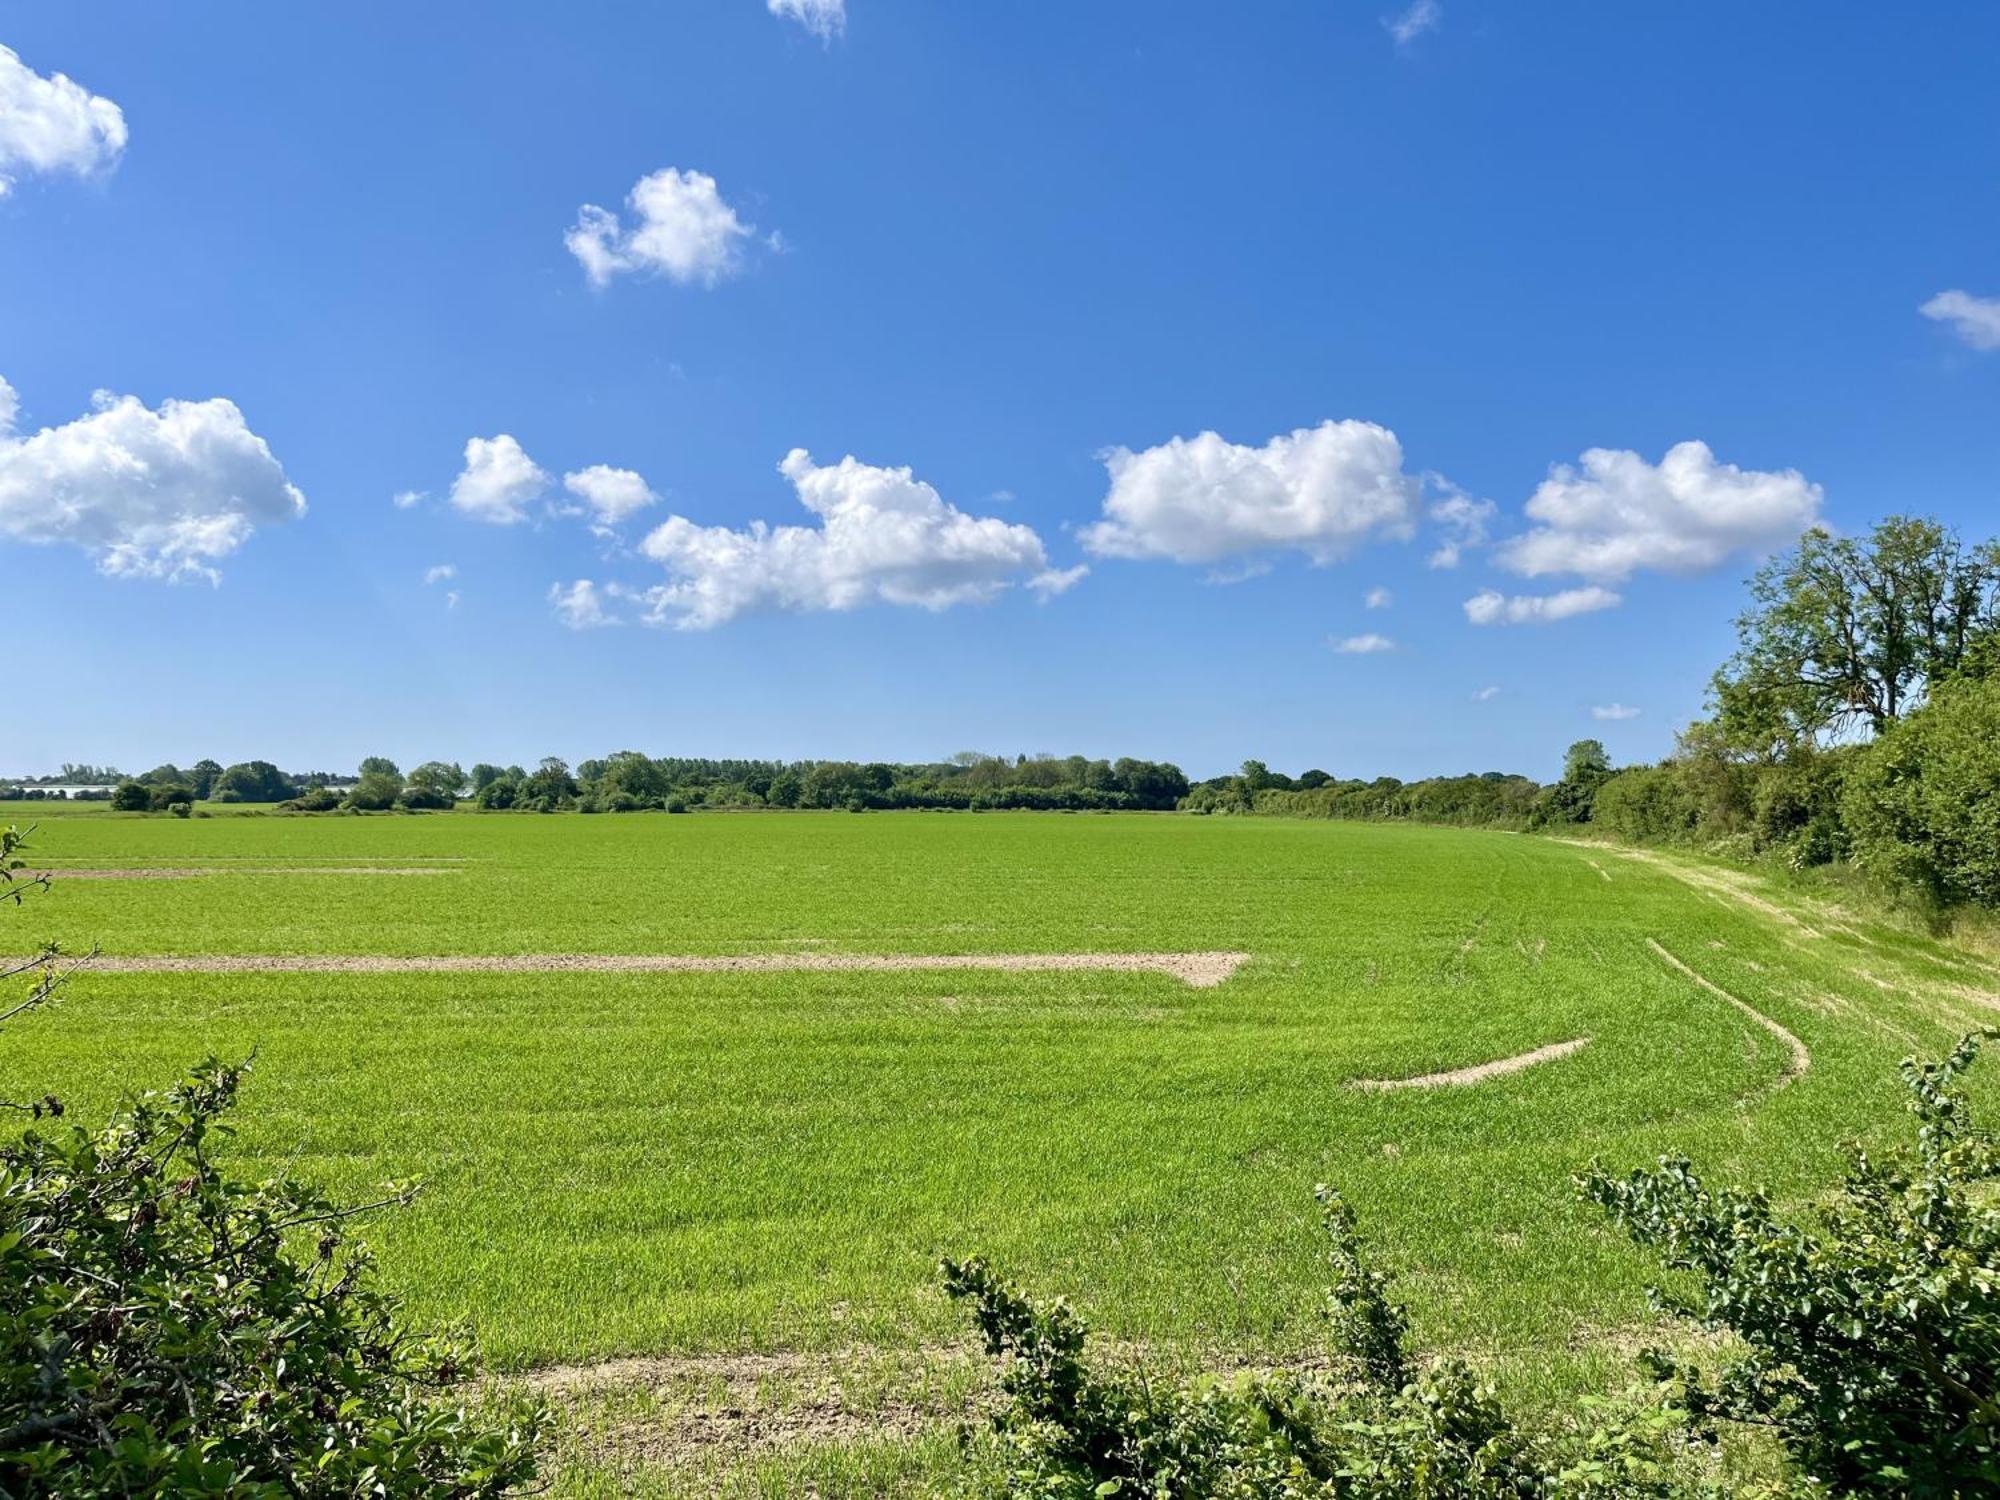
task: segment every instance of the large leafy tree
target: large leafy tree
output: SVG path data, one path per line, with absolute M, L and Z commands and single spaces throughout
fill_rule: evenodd
M 1792 745 L 1841 737 L 1859 729 L 1876 734 L 1922 703 L 1929 686 L 1969 668 L 2000 625 L 2000 543 L 1969 545 L 1933 519 L 1893 516 L 1881 522 L 1865 537 L 1841 537 L 1819 528 L 1807 533 L 1796 548 L 1767 564 L 1752 581 L 1753 606 L 1738 620 L 1739 650 L 1714 678 L 1721 724 L 1733 742 L 1762 753 L 1781 753 Z

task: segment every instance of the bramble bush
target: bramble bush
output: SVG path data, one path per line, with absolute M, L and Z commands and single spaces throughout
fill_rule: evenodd
M 1527 1425 L 1514 1420 L 1460 1360 L 1420 1361 L 1387 1278 L 1366 1260 L 1349 1206 L 1331 1189 L 1319 1189 L 1333 1275 L 1327 1305 L 1337 1378 L 1244 1374 L 1178 1383 L 1107 1374 L 1085 1361 L 1086 1327 L 1065 1302 L 1033 1303 L 978 1260 L 942 1266 L 947 1293 L 970 1304 L 989 1353 L 1002 1359 L 1001 1484 L 1022 1497 L 1145 1496 L 1157 1499 L 1307 1500 L 1311 1497 L 1619 1497 L 1964 1495 L 2000 1493 L 2000 1214 L 1988 1192 L 2000 1170 L 2000 1144 L 1972 1126 L 1959 1080 L 1990 1033 L 1968 1035 L 1944 1062 L 1901 1065 L 1917 1127 L 1915 1148 L 1878 1161 L 1856 1147 L 1836 1195 L 1801 1224 L 1780 1217 L 1764 1193 L 1708 1189 L 1683 1158 L 1619 1178 L 1593 1164 L 1578 1188 L 1698 1290 L 1652 1294 L 1659 1310 L 1733 1337 L 1736 1353 L 1714 1373 L 1649 1350 L 1640 1362 L 1652 1385 Z M 1785 1472 L 1727 1487 L 1722 1440 L 1749 1429 L 1775 1440 Z
M 217 1496 L 248 1500 L 282 1497 L 501 1497 L 533 1479 L 548 1413 L 528 1397 L 467 1399 L 470 1356 L 458 1343 L 405 1331 L 397 1301 L 374 1287 L 370 1255 L 348 1237 L 356 1216 L 411 1196 L 394 1188 L 380 1204 L 346 1207 L 287 1177 L 247 1184 L 224 1172 L 215 1159 L 245 1068 L 209 1060 L 168 1090 L 139 1098 L 96 1129 L 72 1122 L 54 1098 L 19 1106 L 31 1119 L 20 1137 L 0 1144 L 0 1494 L 23 1497 Z M 46 1003 L 69 972 L 53 948 L 4 977 L 34 974 L 28 995 L 0 1018 Z M 0 900 L 19 900 L 31 883 L 11 880 L 18 834 L 0 833 Z

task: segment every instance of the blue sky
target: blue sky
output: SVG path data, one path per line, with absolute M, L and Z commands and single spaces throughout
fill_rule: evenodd
M 1845 528 L 1906 508 L 1988 535 L 2000 513 L 2000 8 L 1593 4 L 962 5 L 860 0 L 774 15 L 763 0 L 679 5 L 261 6 L 9 3 L 0 14 L 17 117 L 0 139 L 0 369 L 19 407 L 0 449 L 0 538 L 20 665 L 0 769 L 263 756 L 293 767 L 348 768 L 363 754 L 523 761 L 612 751 L 930 759 L 959 749 L 1162 756 L 1209 775 L 1248 757 L 1356 776 L 1505 768 L 1552 776 L 1568 741 L 1596 733 L 1621 761 L 1659 756 L 1700 704 L 1756 558 L 1814 517 Z M 643 502 L 608 525 L 588 493 Z

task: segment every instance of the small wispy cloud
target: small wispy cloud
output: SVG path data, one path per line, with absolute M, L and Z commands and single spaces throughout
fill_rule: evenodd
M 1340 654 L 1374 654 L 1394 650 L 1397 644 L 1386 636 L 1371 632 L 1330 641 L 1331 649 Z
M 1641 715 L 1642 709 L 1614 702 L 1608 705 L 1594 706 L 1591 710 L 1592 718 L 1601 721 L 1623 721 L 1633 719 Z
M 1501 693 L 1501 688 L 1489 685 L 1475 690 L 1471 695 L 1471 701 L 1481 703 L 1491 701 Z
M 460 601 L 460 593 L 456 590 L 448 590 L 445 595 L 446 606 L 448 611 L 456 611 Z
M 1373 610 L 1390 608 L 1394 597 L 1388 588 L 1379 586 L 1369 590 L 1364 597 L 1364 604 L 1366 608 Z
M 606 592 L 589 579 L 579 579 L 566 586 L 559 583 L 551 585 L 547 596 L 553 612 L 560 622 L 572 630 L 585 630 L 617 624 L 617 620 L 605 607 Z
M 451 580 L 457 576 L 457 567 L 449 562 L 429 567 L 424 574 L 424 585 L 430 586 L 443 581 Z
M 1959 289 L 1943 291 L 1923 304 L 1918 310 L 1924 317 L 1949 324 L 1958 337 L 1973 348 L 1987 351 L 2000 350 L 2000 297 L 1980 297 Z
M 1043 603 L 1067 591 L 1087 576 L 1090 570 L 1088 565 L 1081 564 L 1065 569 L 1047 569 L 1028 579 L 1026 586 Z
M 392 505 L 398 509 L 410 509 L 418 505 L 428 497 L 427 492 L 413 489 L 401 491 L 392 496 Z
M 1441 25 L 1443 12 L 1440 0 L 1415 0 L 1406 8 L 1384 19 L 1382 23 L 1399 48 L 1409 46 L 1422 36 L 1438 29 Z
M 1463 609 L 1470 623 L 1481 626 L 1548 623 L 1617 606 L 1623 597 L 1612 590 L 1593 585 L 1546 595 L 1506 596 L 1496 590 L 1486 590 L 1464 601 Z
M 824 44 L 828 44 L 845 30 L 845 0 L 767 0 L 767 9 L 773 15 L 796 22 Z

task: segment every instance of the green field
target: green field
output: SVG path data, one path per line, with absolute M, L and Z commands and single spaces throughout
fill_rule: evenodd
M 91 1115 L 210 1052 L 258 1054 L 234 1150 L 250 1173 L 286 1166 L 350 1196 L 392 1177 L 427 1181 L 417 1207 L 371 1225 L 386 1278 L 426 1321 L 471 1320 L 492 1364 L 519 1371 L 627 1356 L 773 1356 L 676 1364 L 644 1390 L 607 1382 L 586 1404 L 617 1444 L 577 1438 L 566 1488 L 691 1481 L 680 1470 L 735 1458 L 693 1442 L 633 1438 L 649 1424 L 684 1435 L 687 1404 L 750 1385 L 772 1414 L 736 1471 L 741 1482 L 867 1491 L 950 1465 L 951 1442 L 921 1415 L 970 1398 L 962 1324 L 935 1287 L 937 1257 L 982 1252 L 1039 1290 L 1068 1293 L 1106 1335 L 1180 1358 L 1292 1360 L 1318 1347 L 1321 1282 L 1310 1188 L 1331 1179 L 1350 1192 L 1428 1343 L 1468 1350 L 1523 1390 L 1588 1377 L 1622 1360 L 1652 1266 L 1575 1201 L 1568 1176 L 1594 1156 L 1633 1165 L 1667 1150 L 1801 1198 L 1834 1175 L 1841 1139 L 1900 1130 L 1896 1058 L 1939 1050 L 1991 1010 L 2000 974 L 1974 956 L 1823 910 L 1719 868 L 1499 833 L 1294 821 L 1126 815 L 131 817 L 17 806 L 0 817 L 38 822 L 31 852 L 58 882 L 6 921 L 11 952 L 49 938 L 109 955 L 854 953 L 903 955 L 1242 950 L 1251 960 L 1214 989 L 1147 973 L 952 971 L 641 974 L 82 974 L 59 1009 L 12 1026 L 0 1057 L 0 1090 L 60 1096 Z M 1352 1084 L 1466 1067 L 1581 1038 L 1574 1055 L 1471 1085 L 1373 1093 Z M 822 1412 L 812 1375 L 848 1362 L 842 1399 L 878 1416 L 875 1439 L 831 1421 L 784 1427 L 787 1401 Z M 1652 944 L 1800 1040 L 1811 1060 L 1801 1077 L 1786 1041 L 1661 957 Z M 59 878 L 143 867 L 217 872 L 152 879 Z

